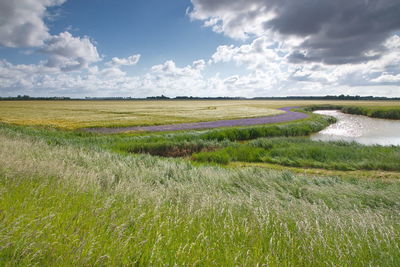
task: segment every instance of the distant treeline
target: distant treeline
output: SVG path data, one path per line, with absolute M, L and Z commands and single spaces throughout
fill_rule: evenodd
M 72 100 L 72 98 L 68 97 L 60 96 L 62 97 L 32 97 L 28 95 L 19 95 L 15 97 L 0 97 L 0 100 Z
M 349 95 L 345 95 L 341 94 L 343 95 L 337 95 L 317 96 L 297 96 L 277 97 L 256 97 L 251 99 L 271 100 L 275 100 L 273 99 L 280 100 L 400 100 L 400 97 L 396 97 L 388 98 L 390 97 L 369 96 L 361 96 L 357 95 L 353 96 Z
M 164 95 L 158 96 L 152 96 L 144 98 L 124 97 L 95 97 L 75 98 L 60 96 L 62 97 L 32 97 L 28 95 L 19 95 L 15 97 L 0 97 L 0 100 L 354 100 L 363 100 L 372 101 L 381 100 L 383 101 L 400 100 L 400 97 L 395 97 L 391 98 L 387 97 L 367 96 L 363 96 L 355 95 L 357 96 L 345 95 L 340 95 L 314 96 L 296 96 L 274 97 L 256 97 L 252 98 L 240 97 L 204 97 L 182 96 L 178 96 L 171 98 Z

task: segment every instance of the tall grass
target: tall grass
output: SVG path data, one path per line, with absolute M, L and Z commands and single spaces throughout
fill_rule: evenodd
M 146 153 L 154 155 L 178 157 L 181 156 L 189 156 L 195 153 L 209 151 L 213 151 L 219 148 L 225 147 L 235 141 L 242 141 L 256 139 L 262 137 L 289 136 L 304 136 L 321 130 L 335 121 L 332 117 L 318 116 L 313 114 L 309 119 L 297 122 L 293 122 L 285 124 L 265 125 L 260 126 L 240 127 L 225 128 L 202 131 L 197 131 L 146 136 L 142 136 L 129 139 L 123 139 L 119 141 L 113 146 L 114 150 L 131 153 Z
M 342 108 L 342 112 L 350 114 L 362 115 L 375 118 L 393 119 L 398 120 L 400 119 L 400 107 L 363 107 L 352 106 L 348 107 L 344 107 Z
M 194 153 L 202 152 L 207 151 L 211 151 L 215 150 L 224 146 L 224 143 L 215 141 L 207 141 L 199 139 L 201 140 L 185 141 L 178 141 L 162 140 L 154 142 L 141 142 L 119 143 L 113 147 L 118 151 L 121 151 L 129 153 L 135 153 L 156 155 L 166 157 L 185 157 L 190 156 Z
M 221 265 L 226 266 L 263 264 L 273 266 L 281 265 L 300 266 L 308 265 L 361 266 L 397 266 L 400 262 L 399 235 L 400 183 L 396 181 L 362 180 L 331 178 L 306 177 L 286 172 L 268 171 L 254 168 L 242 169 L 226 169 L 218 167 L 196 167 L 186 161 L 174 159 L 162 159 L 146 155 L 131 156 L 113 153 L 100 149 L 94 150 L 87 146 L 79 147 L 68 143 L 56 145 L 9 130 L 0 129 L 0 265 L 181 265 Z

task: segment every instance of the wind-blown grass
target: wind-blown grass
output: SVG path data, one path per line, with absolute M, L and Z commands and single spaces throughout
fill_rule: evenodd
M 268 150 L 270 141 L 278 150 L 287 145 L 290 151 L 297 151 L 297 146 L 309 146 L 296 139 L 264 139 L 251 141 L 246 144 L 232 144 L 233 141 L 264 137 L 305 135 L 330 123 L 330 119 L 315 115 L 309 119 L 287 124 L 171 133 L 111 135 L 107 136 L 46 128 L 0 125 L 0 265 L 106 265 L 110 266 L 133 265 L 190 265 L 245 266 L 250 265 L 287 266 L 322 265 L 345 266 L 395 266 L 400 264 L 400 224 L 400 184 L 398 180 L 358 179 L 296 175 L 290 172 L 265 170 L 257 168 L 230 169 L 217 166 L 197 166 L 186 160 L 162 158 L 146 155 L 133 155 L 128 152 L 171 155 L 171 149 L 181 156 L 200 151 L 222 148 L 210 154 L 214 155 L 234 148 L 237 157 L 256 160 L 259 152 Z M 388 162 L 395 160 L 395 155 L 383 151 Z M 219 156 L 227 157 L 232 161 L 230 152 Z M 303 154 L 298 151 L 294 155 L 299 158 Z M 282 158 L 292 156 L 282 152 Z
M 321 168 L 335 170 L 375 170 L 400 171 L 400 147 L 366 146 L 355 143 L 339 142 L 329 142 L 313 141 L 302 138 L 275 138 L 271 139 L 261 138 L 245 144 L 232 144 L 222 149 L 212 152 L 200 152 L 193 155 L 194 159 L 201 162 L 210 162 L 226 164 L 232 161 L 255 162 L 264 162 L 297 167 L 306 167 Z
M 63 144 L 56 145 L 9 131 L 0 130 L 0 265 L 176 265 L 275 265 L 395 266 L 400 262 L 399 237 L 400 184 L 396 181 L 363 180 L 298 176 L 287 172 L 266 171 L 254 168 L 242 169 L 225 169 L 218 167 L 196 167 L 183 160 L 161 159 L 146 155 L 131 156 Z

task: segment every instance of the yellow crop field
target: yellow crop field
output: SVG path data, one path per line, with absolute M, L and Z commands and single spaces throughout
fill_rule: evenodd
M 247 100 L 217 100 L 179 101 L 174 101 L 4 101 L 0 102 L 0 122 L 22 125 L 38 125 L 51 126 L 64 129 L 75 129 L 87 127 L 107 127 L 153 125 L 219 120 L 226 119 L 248 118 L 275 115 L 283 112 L 276 108 L 291 106 L 301 106 L 315 104 L 331 104 L 371 106 L 399 106 L 399 102 L 343 101 L 299 101 Z

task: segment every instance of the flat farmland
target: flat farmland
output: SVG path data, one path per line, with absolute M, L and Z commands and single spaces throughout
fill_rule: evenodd
M 172 100 L 168 101 L 6 101 L 0 102 L 0 121 L 11 124 L 24 125 L 50 126 L 63 129 L 76 129 L 90 127 L 111 127 L 134 126 L 144 126 L 207 121 L 230 119 L 250 118 L 275 115 L 284 113 L 276 108 L 291 106 L 298 106 L 332 104 L 366 106 L 397 106 L 398 102 L 346 101 L 289 101 L 253 100 L 213 100 L 185 101 Z
M 275 115 L 284 112 L 274 109 L 283 105 L 285 103 L 268 103 L 252 101 L 11 101 L 9 102 L 0 102 L 0 121 L 20 125 L 48 125 L 65 129 L 74 129 L 88 127 L 144 126 L 166 124 L 206 121 Z

